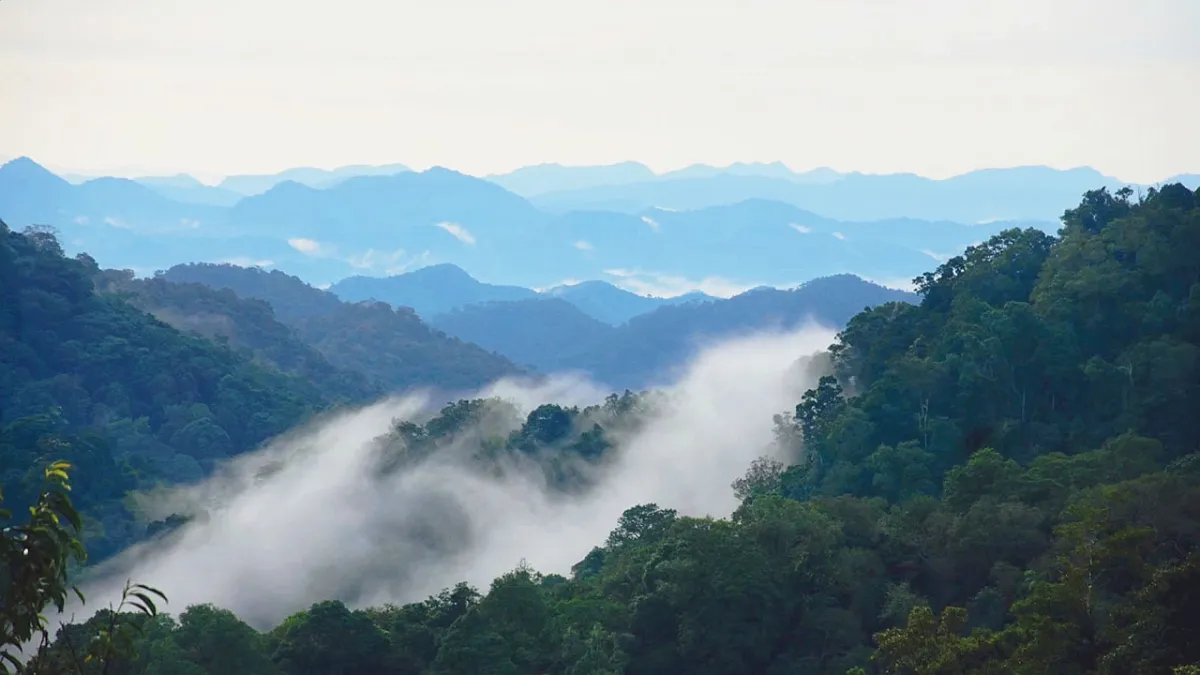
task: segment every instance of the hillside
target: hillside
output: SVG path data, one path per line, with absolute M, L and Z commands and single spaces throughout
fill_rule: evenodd
M 503 355 L 514 362 L 547 372 L 566 355 L 585 347 L 610 339 L 615 329 L 609 325 L 589 316 L 569 302 L 556 298 L 533 298 L 506 302 L 490 302 L 466 306 L 431 318 L 431 324 L 439 330 Z
M 1061 238 L 1033 229 L 1009 230 L 953 257 L 920 279 L 920 304 L 890 303 L 854 315 L 831 348 L 833 371 L 776 421 L 777 441 L 792 451 L 785 463 L 763 457 L 730 486 L 741 504 L 728 519 L 683 515 L 664 503 L 631 504 L 607 536 L 565 574 L 540 573 L 523 563 L 482 589 L 462 583 L 421 601 L 355 610 L 329 597 L 263 633 L 210 606 L 190 607 L 179 622 L 163 618 L 133 640 L 179 672 L 227 672 L 230 663 L 255 663 L 255 672 L 303 675 L 318 661 L 329 671 L 444 675 L 479 672 L 538 673 L 892 675 L 1191 675 L 1200 671 L 1200 644 L 1194 630 L 1200 611 L 1200 336 L 1200 194 L 1173 183 L 1133 201 L 1131 191 L 1093 190 L 1064 215 Z M 579 413 L 552 406 L 540 408 L 496 447 L 519 448 L 532 439 L 550 438 L 582 455 Z M 426 425 L 398 425 L 393 436 L 417 440 L 468 437 L 486 403 L 463 401 Z M 39 655 L 45 665 L 69 663 L 71 640 L 61 639 Z M 72 636 L 96 633 L 110 617 L 102 613 Z
M 242 297 L 259 299 L 269 304 L 281 322 L 294 329 L 301 340 L 312 346 L 337 368 L 364 374 L 381 382 L 388 392 L 427 387 L 466 389 L 478 387 L 504 376 L 519 373 L 520 369 L 505 358 L 432 329 L 410 310 L 373 302 L 344 303 L 331 293 L 313 288 L 297 278 L 276 270 L 268 271 L 231 265 L 191 264 L 173 267 L 159 276 L 166 281 L 197 283 L 220 289 L 228 289 Z
M 545 291 L 545 295 L 563 299 L 595 319 L 614 326 L 622 324 L 636 316 L 647 313 L 661 306 L 715 300 L 713 296 L 696 291 L 668 298 L 649 297 L 629 292 L 605 281 L 585 281 L 577 284 L 558 286 Z
M 505 357 L 488 351 L 478 345 L 455 338 L 433 329 L 407 308 L 394 308 L 384 303 L 363 302 L 355 304 L 342 304 L 334 312 L 305 319 L 295 324 L 299 336 L 314 347 L 339 368 L 373 375 L 390 391 L 402 391 L 419 388 L 461 392 L 476 389 L 503 377 L 521 374 L 522 370 Z
M 230 289 L 217 289 L 198 283 L 172 283 L 163 278 L 135 279 L 131 272 L 110 270 L 101 273 L 95 280 L 98 291 L 118 294 L 133 305 L 181 331 L 194 332 L 206 338 L 227 343 L 239 351 L 245 351 L 255 360 L 268 366 L 306 379 L 332 399 L 353 403 L 363 403 L 380 397 L 385 391 L 372 374 L 336 368 L 314 348 L 300 339 L 295 330 L 277 321 L 270 305 L 262 300 L 239 297 Z
M 480 303 L 504 302 L 553 297 L 565 300 L 593 318 L 612 325 L 618 325 L 637 315 L 646 313 L 660 306 L 712 299 L 699 291 L 668 298 L 642 296 L 620 288 L 608 282 L 596 280 L 554 287 L 541 292 L 518 286 L 491 284 L 478 281 L 457 265 L 443 263 L 388 277 L 351 276 L 334 284 L 328 290 L 347 302 L 370 300 L 385 302 L 394 306 L 412 308 L 422 317 L 431 318 Z
M 333 284 L 329 290 L 343 300 L 349 302 L 372 300 L 384 302 L 399 307 L 411 307 L 420 316 L 427 318 L 470 304 L 484 302 L 529 299 L 537 296 L 533 290 L 520 287 L 488 284 L 477 281 L 459 267 L 449 264 L 440 264 L 426 267 L 407 273 L 384 278 L 352 276 Z
M 472 305 L 432 319 L 438 328 L 463 339 L 474 341 L 519 363 L 528 363 L 542 372 L 579 371 L 614 389 L 641 388 L 670 378 L 703 344 L 763 330 L 791 330 L 809 318 L 829 326 L 842 327 L 860 308 L 894 302 L 916 302 L 916 295 L 885 288 L 849 275 L 817 279 L 795 290 L 756 289 L 731 298 L 663 305 L 616 328 L 590 317 L 561 299 L 551 298 Z
M 729 299 L 662 307 L 648 314 L 633 318 L 603 341 L 591 343 L 576 351 L 562 355 L 546 366 L 555 369 L 580 370 L 615 388 L 640 388 L 671 377 L 700 347 L 709 342 L 765 330 L 787 330 L 798 326 L 810 318 L 829 326 L 843 327 L 861 308 L 895 302 L 912 302 L 917 298 L 912 294 L 887 288 L 846 275 L 814 280 L 795 290 L 755 289 Z
M 191 263 L 174 266 L 156 275 L 163 280 L 174 283 L 195 283 L 218 289 L 229 289 L 240 297 L 259 299 L 269 304 L 275 316 L 284 324 L 293 324 L 303 319 L 332 313 L 340 307 L 341 301 L 331 293 L 313 287 L 295 277 L 278 270 L 266 270 L 228 264 Z
M 180 482 L 198 479 L 220 460 L 245 451 L 298 424 L 331 404 L 325 393 L 305 378 L 283 374 L 217 343 L 175 329 L 115 295 L 95 293 L 92 281 L 101 271 L 89 257 L 66 258 L 52 235 L 35 231 L 17 233 L 0 223 L 0 439 L 5 500 L 19 506 L 30 498 L 22 478 L 31 465 L 44 460 L 46 449 L 27 444 L 30 435 L 56 434 L 73 440 L 66 457 L 92 473 L 78 501 L 93 522 L 87 538 L 89 551 L 98 558 L 115 552 L 140 536 L 147 526 L 124 508 L 121 501 L 127 490 L 149 487 L 160 481 Z

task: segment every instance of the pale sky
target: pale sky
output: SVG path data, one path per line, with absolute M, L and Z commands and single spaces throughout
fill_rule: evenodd
M 985 167 L 1042 164 L 1063 168 L 1087 164 L 1121 179 L 1149 183 L 1200 166 L 1200 0 L 732 0 L 727 2 L 667 0 L 321 0 L 0 0 L 0 158 L 27 155 L 58 170 L 215 174 L 272 172 L 288 167 L 401 162 L 419 169 L 438 164 L 478 175 L 543 162 L 594 164 L 638 159 L 660 172 L 695 162 L 783 161 L 797 171 L 822 165 L 870 172 L 910 171 L 937 178 Z

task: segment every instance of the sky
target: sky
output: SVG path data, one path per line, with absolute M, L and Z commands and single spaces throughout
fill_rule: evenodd
M 536 0 L 415 2 L 408 0 L 0 0 L 0 157 L 29 156 L 57 170 L 125 174 L 188 172 L 201 176 L 270 172 L 290 167 L 400 162 L 419 169 L 438 164 L 479 176 L 536 163 L 596 164 L 638 159 L 659 172 L 696 162 L 783 161 L 797 171 L 820 166 L 877 173 L 907 171 L 938 178 L 979 168 L 1042 164 L 1060 168 L 1087 165 L 1124 180 L 1148 183 L 1200 168 L 1200 40 L 1200 0 L 744 0 Z

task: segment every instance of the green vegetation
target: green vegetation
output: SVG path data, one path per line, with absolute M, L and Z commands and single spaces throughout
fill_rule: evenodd
M 0 675 L 11 673 L 46 674 L 94 672 L 106 672 L 113 663 L 138 658 L 134 641 L 141 633 L 141 617 L 155 618 L 157 614 L 156 598 L 165 602 L 167 597 L 153 587 L 126 582 L 118 607 L 94 618 L 86 636 L 73 626 L 59 634 L 53 650 L 48 649 L 52 633 L 42 610 L 50 605 L 62 612 L 71 593 L 83 601 L 85 596 L 68 580 L 71 566 L 86 559 L 86 552 L 79 538 L 84 522 L 70 500 L 69 464 L 56 460 L 44 468 L 39 494 L 29 509 L 29 522 L 0 529 Z M 36 646 L 39 653 L 26 665 L 18 655 L 29 646 Z M 12 519 L 11 511 L 0 507 L 0 525 Z M 5 500 L 0 490 L 0 505 Z
M 118 293 L 135 306 L 182 331 L 193 331 L 207 338 L 228 344 L 266 366 L 309 380 L 326 395 L 348 403 L 360 403 L 376 399 L 383 394 L 383 387 L 363 373 L 338 369 L 316 350 L 301 340 L 294 330 L 276 320 L 271 305 L 261 300 L 240 297 L 228 289 L 217 289 L 197 283 L 171 283 L 161 278 L 135 279 L 132 271 L 105 270 L 95 279 L 98 291 Z
M 1167 675 L 1200 671 L 1200 390 L 1200 194 L 1169 184 L 1134 201 L 1129 192 L 1089 191 L 1078 208 L 1068 211 L 1058 239 L 1034 230 L 1007 230 L 919 279 L 922 304 L 889 303 L 854 316 L 831 349 L 832 372 L 777 422 L 779 437 L 797 443 L 798 463 L 788 467 L 760 460 L 733 486 L 743 503 L 728 520 L 686 517 L 654 504 L 632 506 L 607 538 L 564 577 L 521 567 L 496 579 L 486 592 L 461 584 L 421 603 L 353 610 L 334 600 L 320 602 L 262 634 L 214 607 L 189 607 L 177 620 L 130 617 L 149 626 L 132 644 L 143 657 L 135 662 L 114 656 L 112 673 L 180 673 L 643 674 Z M 504 444 L 509 449 L 578 444 L 592 412 L 552 407 L 534 413 Z M 495 407 L 464 401 L 423 426 L 397 425 L 397 453 L 469 427 L 472 416 Z M 38 659 L 62 659 L 72 630 L 94 630 L 94 624 L 66 627 Z M 636 406 L 642 397 L 609 399 Z
M 247 356 L 196 335 L 182 333 L 114 295 L 96 293 L 92 280 L 100 271 L 89 257 L 66 258 L 52 234 L 42 231 L 13 232 L 0 223 L 0 474 L 10 506 L 19 513 L 33 502 L 43 469 L 54 459 L 67 459 L 81 471 L 76 504 L 84 515 L 84 541 L 93 560 L 109 556 L 143 535 L 147 525 L 127 508 L 126 493 L 160 484 L 196 481 L 223 459 L 250 449 L 330 406 L 331 400 L 310 381 L 258 365 Z
M 229 289 L 242 298 L 255 298 L 269 303 L 279 321 L 293 328 L 300 339 L 314 348 L 339 370 L 366 374 L 379 380 L 388 391 L 427 387 L 456 391 L 474 389 L 506 376 L 520 374 L 521 370 L 504 357 L 430 328 L 409 308 L 393 308 L 381 302 L 343 303 L 333 294 L 313 288 L 298 278 L 279 272 L 221 264 L 191 264 L 176 266 L 160 274 L 159 278 L 168 282 L 200 284 L 219 289 Z

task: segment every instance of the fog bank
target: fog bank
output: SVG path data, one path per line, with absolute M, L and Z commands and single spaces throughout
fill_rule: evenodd
M 375 439 L 388 432 L 393 419 L 410 419 L 430 403 L 421 396 L 392 398 L 295 429 L 257 451 L 236 459 L 203 484 L 155 495 L 152 506 L 162 513 L 181 512 L 204 514 L 165 538 L 135 547 L 92 571 L 84 590 L 89 604 L 66 610 L 79 621 L 117 599 L 126 578 L 160 588 L 171 600 L 164 610 L 176 614 L 192 604 L 211 603 L 231 610 L 258 628 L 270 628 L 288 615 L 321 600 L 339 598 L 356 605 L 417 601 L 463 580 L 485 589 L 493 579 L 524 561 L 540 571 L 564 574 L 607 536 L 625 508 L 651 501 L 686 515 L 726 517 L 738 505 L 729 484 L 744 473 L 752 460 L 771 449 L 773 415 L 793 408 L 814 381 L 793 366 L 798 359 L 826 348 L 835 338 L 832 330 L 811 326 L 798 332 L 755 336 L 712 346 L 700 354 L 668 392 L 668 403 L 635 433 L 617 437 L 613 460 L 584 495 L 568 498 L 547 489 L 540 472 L 506 471 L 501 478 L 480 471 L 459 452 L 448 451 L 392 474 L 379 474 Z M 506 398 L 526 412 L 541 403 L 598 403 L 605 392 L 577 378 L 560 378 L 535 386 L 513 381 L 498 383 L 479 394 Z

